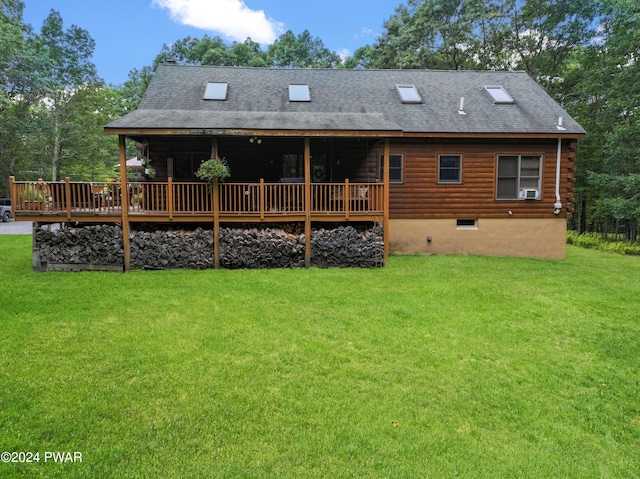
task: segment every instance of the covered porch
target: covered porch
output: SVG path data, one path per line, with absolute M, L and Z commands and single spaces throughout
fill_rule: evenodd
M 306 252 L 305 265 L 310 266 L 310 243 L 312 223 L 373 221 L 381 224 L 384 234 L 384 258 L 388 255 L 388 220 L 389 190 L 382 178 L 388 178 L 389 139 L 353 137 L 334 141 L 330 138 L 265 138 L 256 136 L 228 137 L 177 135 L 135 136 L 128 137 L 145 145 L 143 154 L 150 158 L 156 172 L 155 178 L 146 177 L 134 182 L 127 180 L 126 136 L 119 135 L 120 180 L 112 182 L 72 182 L 68 178 L 63 181 L 46 183 L 20 182 L 11 177 L 10 187 L 15 219 L 44 223 L 70 222 L 89 223 L 117 223 L 122 225 L 125 257 L 125 270 L 129 269 L 129 231 L 131 223 L 213 223 L 214 238 L 219 238 L 220 223 L 254 223 L 301 222 L 305 224 Z M 193 178 L 200 162 L 214 155 L 226 158 L 231 169 L 231 178 L 211 185 Z M 220 256 L 216 240 L 214 254 L 217 267 Z

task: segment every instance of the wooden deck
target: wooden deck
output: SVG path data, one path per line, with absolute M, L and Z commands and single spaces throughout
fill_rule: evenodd
M 384 185 L 380 183 L 351 183 L 347 180 L 342 183 L 271 183 L 261 180 L 255 183 L 223 183 L 213 186 L 199 182 L 159 182 L 127 183 L 123 186 L 121 182 L 71 182 L 68 178 L 64 181 L 47 183 L 17 182 L 12 178 L 10 184 L 10 192 L 16 220 L 47 222 L 206 222 L 210 221 L 233 222 L 327 221 L 334 222 L 382 219 L 384 212 Z

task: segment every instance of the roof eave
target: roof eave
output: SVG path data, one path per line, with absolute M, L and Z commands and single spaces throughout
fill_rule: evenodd
M 501 138 L 518 139 L 529 139 L 533 138 L 546 139 L 566 138 L 570 139 L 584 138 L 587 134 L 583 132 L 541 132 L 537 133 L 527 132 L 404 132 L 400 130 L 319 130 L 315 129 L 309 130 L 299 129 L 295 130 L 281 129 L 277 130 L 263 129 L 215 129 L 197 128 L 193 129 L 175 128 L 117 128 L 105 127 L 103 132 L 107 135 L 144 136 L 252 136 L 275 137 L 367 137 L 376 138 L 386 137 L 407 138 L 478 138 L 497 139 Z
M 277 130 L 263 129 L 217 129 L 197 128 L 193 129 L 167 128 L 118 128 L 104 127 L 104 134 L 109 135 L 122 135 L 129 136 L 133 135 L 164 136 L 247 136 L 280 137 L 369 137 L 377 138 L 384 137 L 402 137 L 404 133 L 400 130 L 320 130 L 314 129 L 310 130 L 298 129 L 294 130 L 282 129 Z
M 571 139 L 584 138 L 587 134 L 584 132 L 497 132 L 404 132 L 402 136 L 406 138 L 474 138 L 499 139 L 503 138 L 514 139 L 529 139 L 533 138 L 546 139 L 569 138 Z

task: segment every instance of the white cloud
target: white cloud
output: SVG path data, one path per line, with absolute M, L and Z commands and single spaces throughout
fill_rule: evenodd
M 284 29 L 284 25 L 266 16 L 264 10 L 252 10 L 246 6 L 243 0 L 152 0 L 152 4 L 169 10 L 172 19 L 182 24 L 218 33 L 225 37 L 235 41 L 242 42 L 249 36 L 253 41 L 263 44 L 271 44 Z
M 342 60 L 344 60 L 348 58 L 352 55 L 352 52 L 348 49 L 345 48 L 338 51 L 337 54 L 339 55 Z

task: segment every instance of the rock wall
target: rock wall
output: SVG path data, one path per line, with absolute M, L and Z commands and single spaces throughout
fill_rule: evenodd
M 340 226 L 330 225 L 313 229 L 311 239 L 311 265 L 321 267 L 376 267 L 383 266 L 384 258 L 384 247 L 383 228 L 379 223 L 372 224 Z
M 122 229 L 117 225 L 95 225 L 79 227 L 64 226 L 58 229 L 34 226 L 34 268 L 38 270 L 67 270 L 100 269 L 122 270 L 124 261 Z M 281 268 L 304 267 L 306 242 L 303 223 L 283 224 L 231 224 L 220 226 L 220 266 L 229 269 Z M 205 269 L 214 267 L 214 245 L 213 230 L 201 227 L 176 229 L 168 225 L 135 225 L 139 228 L 130 231 L 131 267 L 149 269 Z M 359 223 L 350 225 L 334 224 L 319 224 L 312 227 L 311 244 L 311 265 L 321 267 L 377 267 L 383 265 L 384 246 L 382 226 L 377 223 Z
M 277 268 L 304 267 L 305 248 L 306 238 L 304 234 L 304 224 L 297 223 L 284 225 L 276 224 L 257 227 L 253 225 L 237 225 L 220 229 L 220 246 L 221 266 L 227 268 Z M 322 224 L 312 228 L 311 241 L 311 265 L 321 267 L 378 267 L 384 264 L 384 243 L 382 227 L 377 223 L 357 223 L 353 225 Z
M 270 225 L 266 227 L 228 227 L 220 228 L 220 267 L 232 269 L 245 268 L 281 268 L 304 267 L 305 263 L 305 234 L 294 234 L 289 227 L 286 231 L 281 225 Z
M 163 228 L 150 231 L 132 230 L 130 234 L 131 268 L 160 269 L 205 269 L 214 267 L 214 248 L 213 231 L 198 227 L 193 230 Z
M 33 267 L 39 271 L 64 270 L 76 271 L 93 269 L 122 271 L 124 263 L 123 241 L 122 230 L 120 226 L 107 224 L 78 227 L 61 227 L 41 226 L 34 222 L 33 237 Z

